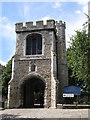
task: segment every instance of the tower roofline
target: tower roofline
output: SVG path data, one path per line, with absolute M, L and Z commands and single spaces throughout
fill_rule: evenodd
M 65 22 L 59 21 L 59 22 L 52 19 L 50 19 L 46 21 L 46 25 L 45 26 L 43 20 L 36 21 L 36 22 L 35 26 L 32 21 L 26 22 L 25 21 L 25 25 L 24 27 L 23 22 L 19 22 L 15 24 L 15 31 L 18 32 L 24 32 L 31 31 L 44 30 L 48 30 L 55 29 L 55 24 L 59 24 L 60 26 L 64 26 L 65 27 L 66 26 Z
M 15 31 L 17 32 L 24 31 L 28 31 L 31 30 L 29 31 L 33 30 L 37 30 L 40 29 L 38 30 L 42 29 L 40 30 L 45 29 L 49 29 L 47 28 L 51 29 L 55 28 L 55 21 L 53 20 L 47 20 L 47 24 L 45 26 L 42 20 L 39 21 L 36 21 L 36 26 L 35 24 L 34 26 L 32 21 L 28 22 L 25 23 L 25 26 L 23 26 L 23 22 L 16 23 L 15 26 Z

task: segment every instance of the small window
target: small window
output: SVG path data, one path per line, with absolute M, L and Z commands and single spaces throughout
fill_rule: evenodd
M 42 35 L 38 34 L 31 34 L 27 36 L 26 41 L 26 55 L 33 55 L 42 54 Z
M 35 67 L 37 66 L 33 65 L 32 64 L 31 69 L 32 72 L 35 71 Z

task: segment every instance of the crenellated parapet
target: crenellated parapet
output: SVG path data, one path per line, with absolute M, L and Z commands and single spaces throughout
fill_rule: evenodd
M 59 27 L 64 27 L 66 30 L 66 23 L 62 21 L 58 21 L 60 22 L 56 21 L 56 26 Z
M 57 36 L 61 36 L 62 37 L 60 38 L 65 40 L 65 35 L 66 23 L 62 21 L 58 21 L 60 22 L 56 21 L 56 24 Z
M 36 25 L 33 25 L 33 22 L 26 22 L 24 27 L 22 22 L 18 23 L 15 24 L 15 30 L 16 32 L 29 31 L 36 30 L 49 29 L 54 29 L 55 27 L 55 21 L 53 20 L 47 20 L 46 25 L 44 25 L 43 21 L 36 21 Z

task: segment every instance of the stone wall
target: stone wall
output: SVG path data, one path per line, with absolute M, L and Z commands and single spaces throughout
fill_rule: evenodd
M 59 86 L 57 92 L 58 96 L 57 101 L 57 103 L 63 103 L 64 100 L 63 99 L 64 86 L 67 86 L 68 84 L 68 72 L 67 67 L 66 52 L 66 47 L 65 34 L 65 30 L 66 26 L 64 21 L 64 23 L 61 21 L 57 22 L 56 21 L 57 36 L 57 68 L 58 74 L 57 75 L 59 83 L 58 82 Z

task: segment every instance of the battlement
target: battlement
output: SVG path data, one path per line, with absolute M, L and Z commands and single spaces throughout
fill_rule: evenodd
M 65 28 L 66 28 L 66 23 L 60 20 L 59 23 L 57 20 L 56 22 L 56 26 L 60 27 L 61 26 Z
M 15 24 L 15 30 L 16 32 L 25 31 L 35 30 L 42 29 L 40 30 L 45 29 L 54 29 L 55 27 L 55 21 L 53 20 L 47 20 L 47 22 L 45 26 L 43 22 L 44 21 L 36 21 L 36 25 L 33 25 L 33 22 L 26 22 L 24 27 L 22 22 L 18 23 Z

